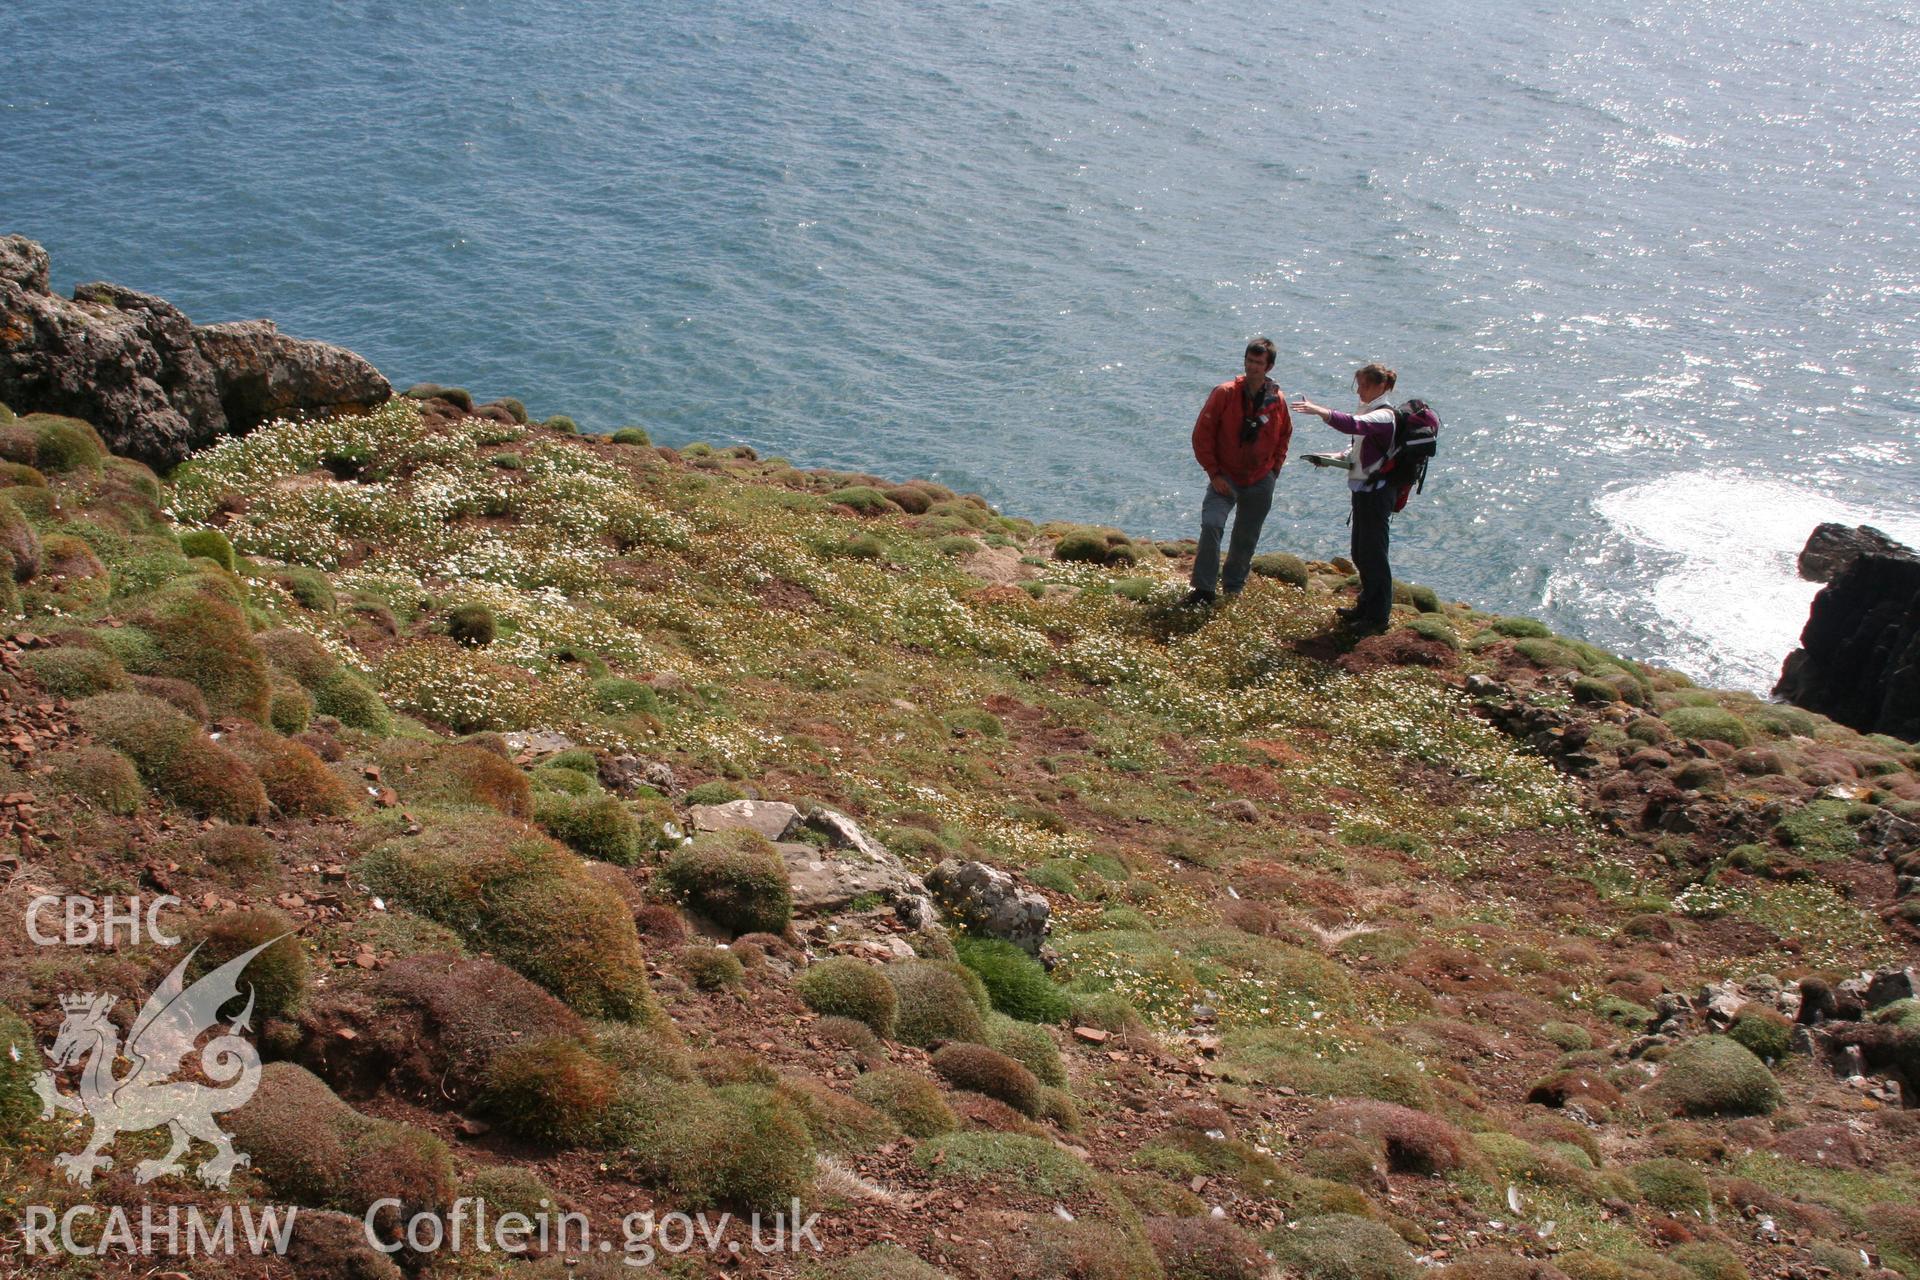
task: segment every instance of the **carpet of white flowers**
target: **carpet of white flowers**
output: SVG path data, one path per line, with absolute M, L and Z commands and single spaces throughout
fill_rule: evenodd
M 866 684 L 933 706 L 968 706 L 994 691 L 1039 698 L 1088 726 L 1115 767 L 1152 773 L 1170 736 L 1227 754 L 1244 738 L 1299 742 L 1299 762 L 1276 767 L 1300 802 L 1342 825 L 1373 823 L 1412 833 L 1452 864 L 1470 863 L 1491 835 L 1577 821 L 1572 795 L 1558 775 L 1469 714 L 1456 693 L 1415 670 L 1353 676 L 1300 656 L 1292 645 L 1318 624 L 1301 590 L 1261 580 L 1204 626 L 1169 626 L 1167 603 L 1180 588 L 1160 565 L 1123 571 L 1047 561 L 1032 591 L 989 590 L 909 528 L 858 519 L 780 484 L 663 464 L 648 450 L 614 450 L 481 419 L 429 426 L 404 398 L 367 414 L 322 422 L 278 421 L 200 453 L 176 474 L 170 512 L 184 526 L 219 526 L 265 578 L 276 561 L 329 571 L 344 599 L 385 603 L 402 615 L 429 605 L 484 604 L 498 620 L 498 638 L 478 650 L 412 628 L 370 662 L 343 639 L 352 613 L 286 618 L 369 671 L 395 708 L 456 729 L 555 728 L 599 747 L 691 751 L 715 768 L 744 775 L 787 764 L 797 749 L 780 712 L 838 720 L 864 737 L 815 752 L 846 777 L 916 748 L 910 723 L 888 738 L 868 731 L 894 712 L 856 696 Z M 976 775 L 957 766 L 901 772 L 878 767 L 856 784 L 881 803 L 936 812 L 1014 862 L 1086 856 L 1088 840 L 1006 817 Z M 676 681 L 723 695 L 682 698 L 669 715 L 614 715 L 597 707 L 582 656 L 621 677 Z M 1414 764 L 1447 772 L 1464 789 L 1456 803 L 1432 807 L 1400 778 Z M 1112 589 L 1127 574 L 1146 590 L 1130 597 Z M 799 603 L 769 604 L 776 589 Z
M 1864 957 L 1870 963 L 1891 963 L 1901 959 L 1902 949 L 1882 932 L 1873 918 L 1825 884 L 1789 882 L 1738 888 L 1702 882 L 1688 887 L 1673 899 L 1674 911 L 1697 920 L 1733 916 L 1761 925 L 1794 948 L 1791 958 L 1784 953 L 1749 958 L 1750 965 L 1797 963 L 1850 966 Z

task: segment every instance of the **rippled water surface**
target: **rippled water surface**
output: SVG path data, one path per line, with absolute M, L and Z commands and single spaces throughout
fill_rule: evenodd
M 165 295 L 202 321 L 270 314 L 290 331 L 355 347 L 395 380 L 456 382 L 600 429 L 639 422 L 665 443 L 744 441 L 803 463 L 933 476 L 1027 516 L 1113 522 L 1141 535 L 1191 536 L 1201 488 L 1186 437 L 1207 386 L 1235 371 L 1245 335 L 1272 335 L 1286 389 L 1338 398 L 1355 363 L 1380 357 L 1447 417 L 1444 463 L 1395 532 L 1400 575 L 1725 683 L 1768 686 L 1813 590 L 1792 578 L 1791 556 L 1818 519 L 1866 520 L 1919 539 L 1920 5 L 1884 0 L 1599 0 L 1580 6 L 1465 0 L 1413 4 L 1015 3 L 469 3 L 12 0 L 0 9 L 0 227 L 47 243 L 60 287 L 105 278 Z M 1265 542 L 1320 556 L 1344 548 L 1344 496 L 1327 475 L 1288 468 Z M 1334 442 L 1310 419 L 1302 443 Z

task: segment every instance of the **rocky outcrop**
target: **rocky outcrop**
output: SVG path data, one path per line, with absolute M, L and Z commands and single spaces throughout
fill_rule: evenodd
M 1899 554 L 1907 550 L 1878 529 L 1865 525 L 1849 526 L 1828 522 L 1817 526 L 1799 555 L 1797 564 L 1799 576 L 1807 581 L 1829 583 L 1862 554 Z
M 910 928 L 924 928 L 937 922 L 935 908 L 918 881 L 896 856 L 843 813 L 821 806 L 811 806 L 802 818 L 790 825 L 777 847 L 788 864 L 797 912 L 809 903 L 815 911 L 832 911 L 873 896 L 890 905 L 896 917 Z
M 1815 597 L 1799 648 L 1786 658 L 1775 695 L 1865 733 L 1879 732 L 1908 740 L 1920 739 L 1920 557 L 1902 548 L 1893 552 L 1860 554 Z
M 890 906 L 898 919 L 910 928 L 923 928 L 937 921 L 933 904 L 913 874 L 888 849 L 845 814 L 819 805 L 804 810 L 786 802 L 743 799 L 712 805 L 693 805 L 690 822 L 695 832 L 751 831 L 771 841 L 787 867 L 796 916 L 835 915 L 864 902 Z
M 602 784 L 622 797 L 631 797 L 643 786 L 649 786 L 665 795 L 680 791 L 676 776 L 671 766 L 663 761 L 643 759 L 629 754 L 600 757 L 598 771 Z
M 923 928 L 937 921 L 933 907 L 910 873 L 887 853 L 850 847 L 826 848 L 803 841 L 779 841 L 774 846 L 786 864 L 796 916 L 829 915 L 855 908 L 863 902 L 890 906 L 895 916 L 910 928 Z
M 109 284 L 81 284 L 70 301 L 51 292 L 48 254 L 41 246 L 21 236 L 0 236 L 0 400 L 18 413 L 53 412 L 93 423 L 110 449 L 165 470 L 221 435 L 243 433 L 272 417 L 366 408 L 390 398 L 391 387 L 370 363 L 344 348 L 285 337 L 266 320 L 199 326 L 162 299 Z
M 1724 1034 L 1754 1010 L 1763 1010 L 1762 1019 L 1785 1019 L 1786 1051 L 1810 1056 L 1867 1096 L 1888 1107 L 1919 1106 L 1920 1032 L 1874 1014 L 1897 1001 L 1909 998 L 1920 976 L 1910 967 L 1888 967 L 1833 981 L 1819 975 L 1785 983 L 1767 973 L 1706 984 L 1695 996 L 1665 991 L 1653 1000 L 1656 1019 L 1650 1031 L 1627 1045 L 1627 1056 L 1636 1057 L 1702 1032 Z M 1566 1082 L 1569 1072 L 1546 1081 L 1550 1084 Z
M 939 864 L 925 879 L 926 887 L 943 911 L 970 934 L 1004 940 L 1038 955 L 1050 929 L 1050 905 L 1042 895 L 1021 888 L 1008 873 L 979 862 L 950 859 Z
M 271 320 L 261 319 L 196 327 L 194 337 L 198 349 L 213 371 L 230 431 L 243 432 L 264 421 L 297 413 L 332 413 L 369 407 L 390 397 L 390 385 L 367 360 L 341 347 L 284 336 Z
M 693 828 L 699 832 L 718 832 L 736 830 L 752 831 L 771 841 L 780 841 L 786 838 L 789 829 L 801 823 L 802 816 L 798 808 L 785 802 L 743 799 L 712 805 L 693 805 L 690 811 Z

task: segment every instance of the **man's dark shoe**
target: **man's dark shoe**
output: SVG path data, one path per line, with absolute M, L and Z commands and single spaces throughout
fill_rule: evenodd
M 1351 635 L 1362 638 L 1383 633 L 1389 629 L 1389 622 L 1382 620 L 1374 620 L 1354 618 L 1347 621 L 1346 628 Z
M 1180 608 L 1211 608 L 1215 602 L 1215 597 L 1212 593 L 1204 592 L 1197 589 L 1190 591 L 1179 603 Z
M 1350 607 L 1341 607 L 1336 609 L 1336 616 L 1341 623 L 1350 623 L 1358 617 L 1358 609 Z

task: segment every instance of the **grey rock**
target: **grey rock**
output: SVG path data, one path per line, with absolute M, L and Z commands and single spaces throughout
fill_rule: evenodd
M 1653 1006 L 1657 1019 L 1661 1021 L 1690 1018 L 1693 1013 L 1693 1004 L 1683 993 L 1663 992 L 1654 999 Z
M 911 928 L 922 928 L 936 920 L 933 907 L 912 875 L 889 854 L 876 858 L 849 850 L 826 849 L 806 842 L 782 841 L 774 845 L 786 863 L 796 915 L 824 915 L 844 911 L 861 898 L 873 898 L 890 905 L 897 919 Z
M 0 236 L 0 284 L 11 284 L 31 292 L 50 293 L 50 259 L 43 247 L 22 235 Z
M 391 389 L 369 362 L 339 347 L 287 338 L 266 321 L 199 327 L 162 299 L 110 284 L 81 284 L 69 300 L 51 293 L 48 254 L 22 236 L 0 236 L 0 399 L 20 414 L 45 412 L 85 419 L 97 429 L 109 448 L 163 470 L 222 435 L 249 431 L 270 415 L 368 407 L 388 399 Z
M 1042 895 L 1020 888 L 1009 874 L 979 862 L 949 859 L 939 864 L 925 879 L 926 888 L 940 908 L 974 935 L 1005 940 L 1038 955 L 1050 929 L 1050 906 Z
M 1830 582 L 1861 554 L 1897 552 L 1903 549 L 1902 545 L 1878 529 L 1864 525 L 1851 527 L 1827 521 L 1818 525 L 1799 554 L 1797 564 L 1799 576 L 1804 580 L 1823 583 Z
M 1661 830 L 1674 834 L 1692 834 L 1703 830 L 1703 811 L 1696 805 L 1691 804 L 1678 808 L 1669 808 L 1662 812 L 1657 825 Z
M 866 877 L 884 876 L 885 886 L 880 890 L 891 902 L 898 919 L 912 929 L 925 929 L 938 924 L 938 912 L 919 880 L 885 845 L 865 832 L 853 819 L 838 811 L 822 806 L 811 806 L 802 819 L 787 830 L 788 839 L 806 830 L 824 838 L 832 852 L 831 859 L 842 867 L 867 868 Z
M 796 838 L 801 830 L 810 830 L 824 837 L 831 848 L 847 849 L 874 860 L 891 860 L 892 856 L 882 844 L 868 836 L 855 821 L 840 812 L 821 806 L 814 806 L 808 810 L 803 819 L 796 810 L 793 826 L 785 832 L 785 838 Z
M 666 794 L 678 793 L 679 789 L 673 768 L 663 761 L 648 760 L 628 754 L 606 757 L 599 762 L 600 782 L 620 796 L 631 796 L 643 785 L 650 786 Z
M 690 811 L 694 830 L 704 832 L 715 832 L 741 830 L 753 831 L 771 841 L 781 840 L 792 824 L 800 818 L 799 810 L 795 806 L 782 802 L 742 799 L 715 805 L 693 805 Z
M 1254 803 L 1244 798 L 1237 798 L 1219 803 L 1212 807 L 1216 814 L 1227 819 L 1251 824 L 1260 822 L 1260 811 Z
M 1582 750 L 1569 753 L 1562 758 L 1562 763 L 1569 771 L 1582 776 L 1590 776 L 1601 768 L 1603 761 L 1601 757 L 1593 753 Z
M 1708 1019 L 1722 1025 L 1730 1023 L 1744 1005 L 1750 1002 L 1732 982 L 1709 984 L 1704 993 L 1704 1009 Z
M 1909 967 L 1883 969 L 1875 973 L 1868 982 L 1864 994 L 1864 1003 L 1869 1010 L 1876 1009 L 1903 999 L 1913 998 L 1920 989 L 1920 972 Z
M 0 398 L 18 413 L 47 412 L 91 421 L 111 449 L 157 466 L 169 466 L 227 429 L 213 373 L 193 342 L 191 321 L 163 300 L 106 285 L 81 286 L 71 300 L 59 298 L 46 288 L 45 252 L 18 237 L 0 239 L 0 259 L 14 264 L 29 259 L 26 271 L 0 269 Z
M 501 734 L 511 756 L 524 761 L 555 755 L 577 747 L 578 743 L 565 734 L 550 730 L 529 730 L 525 731 L 511 731 Z
M 1673 1043 L 1674 1037 L 1668 1034 L 1655 1033 L 1639 1036 L 1628 1044 L 1626 1052 L 1630 1058 L 1640 1058 L 1652 1049 Z
M 1859 837 L 1862 844 L 1889 861 L 1898 863 L 1904 854 L 1920 849 L 1920 825 L 1883 808 L 1859 826 Z

